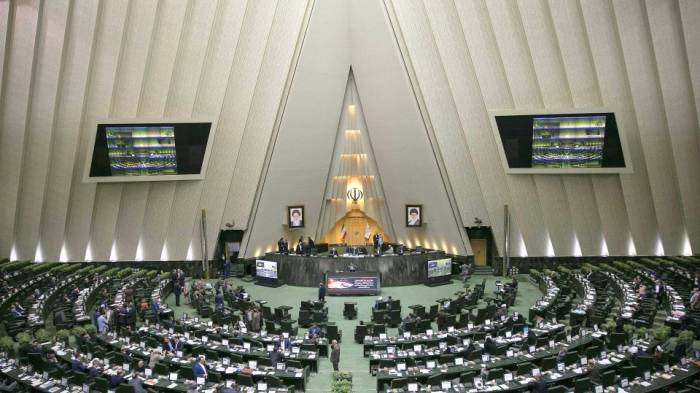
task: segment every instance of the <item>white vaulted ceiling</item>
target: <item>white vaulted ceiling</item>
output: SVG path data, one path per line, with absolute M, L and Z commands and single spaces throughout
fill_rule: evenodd
M 513 255 L 681 254 L 700 249 L 700 0 L 155 0 L 0 0 L 0 257 L 51 260 L 145 260 L 199 258 L 199 212 L 207 211 L 207 233 L 211 243 L 226 222 L 246 231 L 249 256 L 283 235 L 283 211 L 290 198 L 307 204 L 307 211 L 318 217 L 349 66 L 354 70 L 392 219 L 401 224 L 404 203 L 421 203 L 431 217 L 420 241 L 429 246 L 446 242 L 463 252 L 470 252 L 459 226 L 479 217 L 493 228 L 500 250 L 503 239 L 503 205 L 510 205 Z M 506 175 L 499 160 L 488 111 L 505 109 L 560 110 L 603 107 L 617 113 L 635 172 L 622 175 Z M 192 118 L 216 120 L 217 129 L 205 181 L 94 184 L 81 182 L 89 139 L 98 120 L 107 118 Z M 298 158 L 284 149 L 309 145 L 313 154 Z M 407 177 L 408 169 L 424 172 L 425 189 Z M 399 240 L 412 241 L 416 233 L 397 227 Z M 298 175 L 311 186 L 299 187 L 288 177 Z
M 215 240 L 226 205 L 234 214 L 226 220 L 246 224 L 271 131 L 312 2 L 305 0 L 264 1 L 104 0 L 0 1 L 0 61 L 2 72 L 0 123 L 0 253 L 22 259 L 34 259 L 38 248 L 43 260 L 83 260 L 87 256 L 94 260 L 135 260 L 137 252 L 143 260 L 184 259 L 193 240 L 199 238 L 198 220 L 200 209 L 208 210 L 208 232 Z M 206 180 L 133 184 L 83 184 L 81 180 L 89 136 L 99 118 L 165 117 L 216 119 L 218 128 Z M 199 255 L 199 243 L 192 247 L 191 256 Z
M 456 190 L 480 187 L 495 233 L 502 233 L 502 205 L 509 204 L 516 225 L 514 238 L 523 237 L 527 255 L 577 255 L 579 246 L 583 255 L 626 255 L 635 248 L 638 255 L 652 255 L 662 250 L 669 255 L 700 250 L 700 134 L 698 121 L 700 85 L 700 2 L 693 0 L 568 0 L 386 0 L 400 40 L 405 43 L 404 58 L 409 62 L 447 161 L 463 160 L 472 164 L 479 183 L 464 183 L 461 172 L 471 170 L 468 164 L 447 168 Z M 503 175 L 486 111 L 505 109 L 557 109 L 603 107 L 616 111 L 628 144 L 635 173 L 627 175 Z

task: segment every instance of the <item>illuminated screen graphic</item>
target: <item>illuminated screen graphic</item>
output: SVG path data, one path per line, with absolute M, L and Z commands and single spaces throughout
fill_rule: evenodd
M 611 168 L 626 168 L 625 161 L 617 123 L 614 113 L 559 113 L 555 114 L 495 115 L 495 121 L 502 148 L 509 169 L 524 169 L 543 170 L 549 173 L 571 170 L 589 170 L 593 173 L 600 169 Z
M 112 176 L 170 175 L 177 174 L 177 165 L 174 127 L 106 127 L 107 146 L 111 172 Z
M 606 120 L 606 116 L 581 116 L 579 117 L 537 117 L 533 119 L 532 160 L 532 168 L 598 168 L 602 167 Z
M 204 161 L 212 123 L 201 122 L 183 123 L 138 123 L 120 123 L 98 124 L 89 169 L 89 178 L 118 178 L 122 181 L 138 181 L 148 179 L 156 179 L 181 180 L 185 176 L 202 174 Z

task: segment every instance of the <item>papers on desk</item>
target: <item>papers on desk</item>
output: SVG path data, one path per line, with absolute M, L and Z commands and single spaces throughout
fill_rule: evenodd
M 295 375 L 296 378 L 301 378 L 303 374 L 301 373 L 303 372 L 296 372 Z

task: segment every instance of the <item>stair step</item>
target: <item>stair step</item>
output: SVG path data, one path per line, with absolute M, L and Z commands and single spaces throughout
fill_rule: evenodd
M 494 272 L 493 268 L 489 267 L 485 267 L 479 266 L 481 267 L 475 267 L 472 274 L 475 275 L 492 275 Z

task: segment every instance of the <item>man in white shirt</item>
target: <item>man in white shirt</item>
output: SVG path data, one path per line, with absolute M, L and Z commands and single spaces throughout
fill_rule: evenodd
M 690 299 L 690 308 L 692 309 L 696 309 L 698 304 L 700 303 L 700 292 L 697 288 L 692 291 L 692 293 Z
M 100 315 L 97 319 L 98 330 L 99 334 L 104 334 L 107 332 L 108 328 L 108 322 L 106 317 L 105 314 L 100 314 Z

